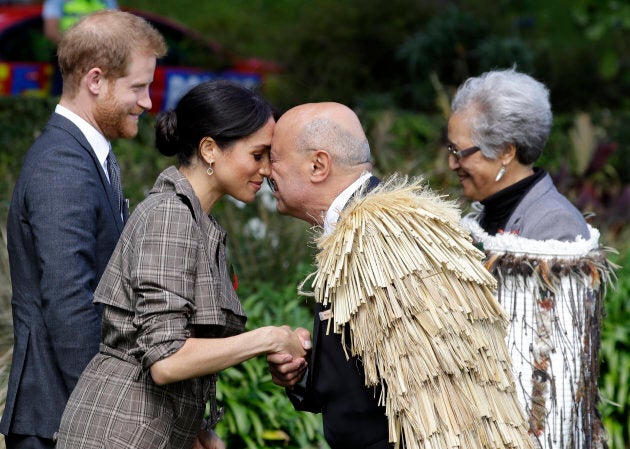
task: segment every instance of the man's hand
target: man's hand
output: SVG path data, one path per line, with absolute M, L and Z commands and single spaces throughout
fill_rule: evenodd
M 271 353 L 267 355 L 268 366 L 274 383 L 283 387 L 291 387 L 300 381 L 304 374 L 307 366 L 307 362 L 305 358 L 293 358 L 290 354 L 282 353 Z M 303 328 L 298 328 L 294 331 L 299 337 L 302 342 L 303 348 L 308 351 L 307 354 L 310 354 L 310 350 L 312 346 L 310 332 Z
M 223 441 L 213 430 L 209 429 L 208 430 L 202 429 L 198 433 L 194 443 L 192 449 L 226 449 L 226 445 Z

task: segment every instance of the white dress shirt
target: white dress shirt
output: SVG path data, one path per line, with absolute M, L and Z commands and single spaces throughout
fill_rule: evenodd
M 110 148 L 110 144 L 104 136 L 95 128 L 85 120 L 67 108 L 59 104 L 56 104 L 55 112 L 69 120 L 78 127 L 89 143 L 94 151 L 109 181 L 109 175 L 107 167 L 107 158 Z
M 372 176 L 371 172 L 365 171 L 360 177 L 337 196 L 327 211 L 324 220 L 324 235 L 327 235 L 332 232 L 337 222 L 341 212 L 352 195 Z

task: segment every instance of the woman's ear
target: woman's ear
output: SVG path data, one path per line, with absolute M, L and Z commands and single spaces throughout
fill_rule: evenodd
M 332 157 L 327 151 L 323 150 L 314 150 L 312 154 L 310 162 L 311 166 L 310 175 L 312 182 L 321 182 L 326 180 L 330 173 L 332 169 Z
M 217 151 L 217 146 L 215 141 L 210 137 L 203 137 L 200 142 L 198 148 L 199 156 L 205 163 L 210 164 L 214 162 L 215 158 L 215 151 Z
M 515 144 L 511 143 L 506 146 L 506 147 L 502 154 L 499 156 L 499 160 L 500 160 L 503 166 L 509 165 L 514 159 L 517 159 L 517 149 Z

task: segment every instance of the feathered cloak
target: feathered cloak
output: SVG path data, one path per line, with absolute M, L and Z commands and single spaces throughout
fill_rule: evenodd
M 468 233 L 459 226 L 460 212 L 454 204 L 441 198 L 424 186 L 421 179 L 410 180 L 393 177 L 364 196 L 361 191 L 344 210 L 334 231 L 318 240 L 317 272 L 301 286 L 303 290 L 309 282 L 316 300 L 332 308 L 332 331 L 344 335 L 344 327 L 349 327 L 351 352 L 360 358 L 364 366 L 366 387 L 382 386 L 379 403 L 384 405 L 388 419 L 390 440 L 399 448 L 416 449 L 464 448 L 531 448 L 525 417 L 518 403 L 511 364 L 505 341 L 508 318 L 494 296 L 496 281 L 482 265 L 483 253 L 474 247 Z
M 600 449 L 606 447 L 605 433 L 597 407 L 599 396 L 598 390 L 600 333 L 606 287 L 612 282 L 616 266 L 607 260 L 605 249 L 599 246 L 599 231 L 589 226 L 590 238 L 567 242 L 551 240 L 539 241 L 508 234 L 488 235 L 477 223 L 478 214 L 471 214 L 462 220 L 462 225 L 471 232 L 473 239 L 486 254 L 486 266 L 498 281 L 498 299 L 509 315 L 508 346 L 513 362 L 518 396 L 527 416 L 531 435 L 536 448 L 549 449 Z

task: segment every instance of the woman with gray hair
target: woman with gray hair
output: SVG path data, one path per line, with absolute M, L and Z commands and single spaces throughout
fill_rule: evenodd
M 448 127 L 449 168 L 458 174 L 464 196 L 473 201 L 472 212 L 462 220 L 478 247 L 486 253 L 487 267 L 497 278 L 499 300 L 510 316 L 508 346 L 513 360 L 517 393 L 528 417 L 532 438 L 537 448 L 597 448 L 605 445 L 605 436 L 597 408 L 598 351 L 603 298 L 613 270 L 599 244 L 599 232 L 588 224 L 581 213 L 556 189 L 549 173 L 533 165 L 540 156 L 550 133 L 552 117 L 548 88 L 527 74 L 508 69 L 491 71 L 465 81 L 454 95 Z
M 555 188 L 550 176 L 542 169 L 533 168 L 533 164 L 540 156 L 551 130 L 552 116 L 548 90 L 544 85 L 527 75 L 510 70 L 488 72 L 479 77 L 469 79 L 459 88 L 452 102 L 452 114 L 449 120 L 448 133 L 449 166 L 459 177 L 464 196 L 483 205 L 485 210 L 480 216 L 480 223 L 492 236 L 500 230 L 539 240 L 553 239 L 565 241 L 573 240 L 578 236 L 589 238 L 589 232 L 582 214 L 563 196 Z

